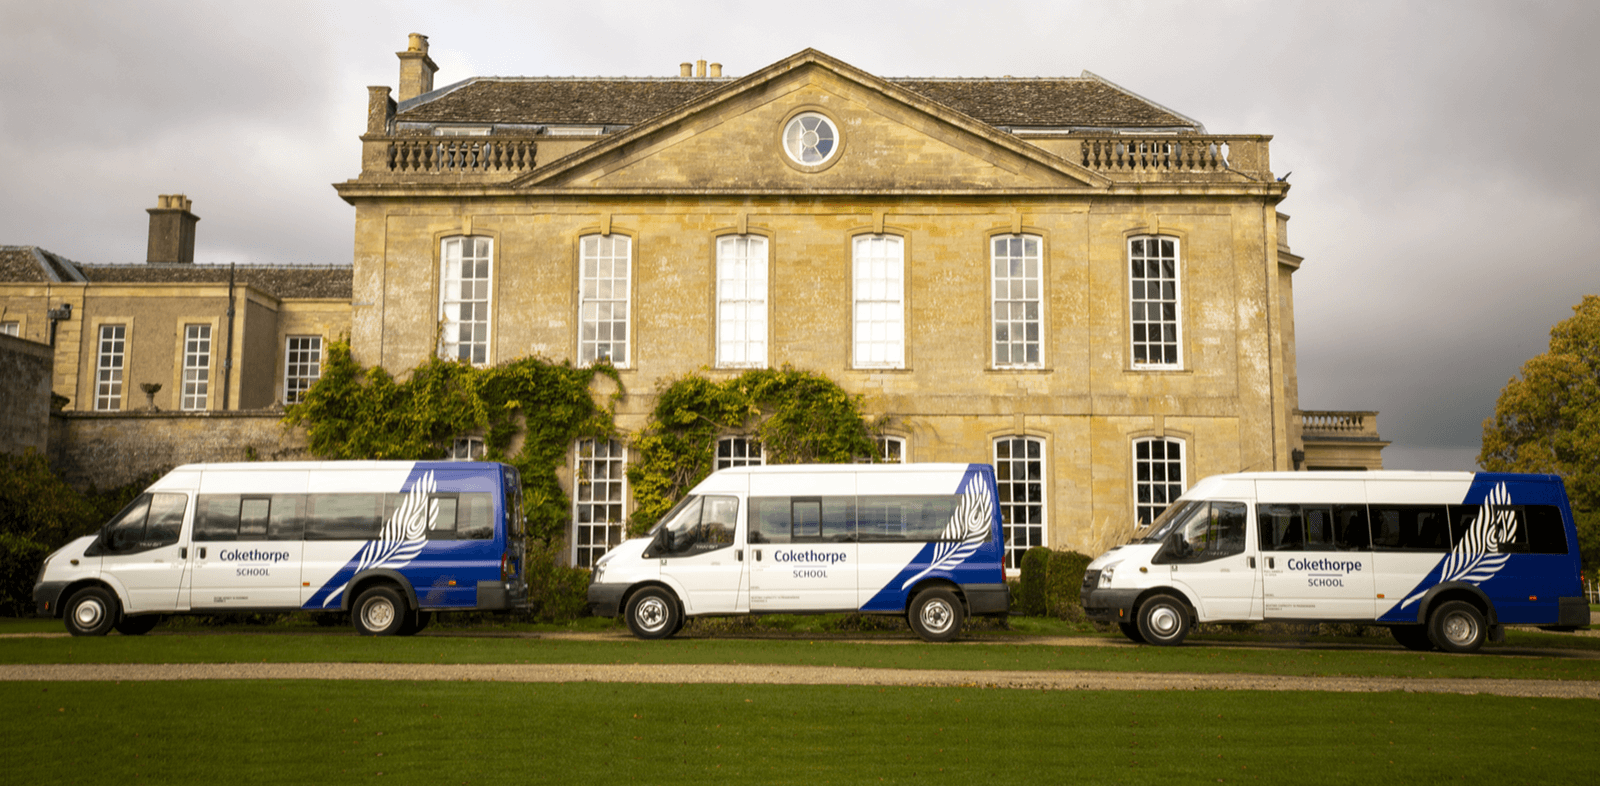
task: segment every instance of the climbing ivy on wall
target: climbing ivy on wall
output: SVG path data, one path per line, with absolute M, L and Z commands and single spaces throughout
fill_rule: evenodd
M 352 358 L 348 341 L 329 343 L 320 380 L 285 415 L 284 424 L 305 426 L 312 454 L 327 459 L 425 460 L 443 458 L 456 437 L 482 430 L 487 459 L 515 465 L 521 475 L 529 537 L 551 543 L 563 537 L 570 517 L 569 501 L 557 482 L 557 469 L 565 464 L 568 448 L 580 437 L 610 438 L 616 431 L 610 407 L 623 390 L 616 370 L 605 363 L 582 369 L 537 358 L 524 358 L 487 368 L 434 357 L 415 368 L 406 380 L 398 381 L 380 366 L 365 368 Z M 596 402 L 591 389 L 598 374 L 617 382 L 617 391 L 605 407 Z M 519 432 L 525 438 L 515 455 L 506 454 Z
M 732 434 L 748 434 L 762 442 L 768 463 L 845 463 L 876 457 L 873 433 L 878 424 L 863 417 L 861 396 L 847 393 L 826 376 L 785 367 L 781 369 L 753 370 L 719 383 L 690 374 L 663 385 L 648 424 L 632 441 L 634 459 L 627 471 L 636 507 L 629 521 L 630 534 L 641 534 L 667 512 L 689 489 L 713 471 L 717 439 Z

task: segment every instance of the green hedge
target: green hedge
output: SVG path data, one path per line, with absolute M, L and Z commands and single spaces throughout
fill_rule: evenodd
M 1044 547 L 1035 547 L 1025 552 L 1021 562 L 1021 612 L 1030 616 L 1050 616 L 1068 620 L 1081 621 L 1085 619 L 1080 600 L 1080 591 L 1084 575 L 1091 558 L 1077 552 L 1053 551 Z

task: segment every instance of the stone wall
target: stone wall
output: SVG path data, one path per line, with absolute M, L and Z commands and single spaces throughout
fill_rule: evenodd
M 50 423 L 50 450 L 52 466 L 73 486 L 108 488 L 131 483 L 147 475 L 185 463 L 310 460 L 316 458 L 307 451 L 304 431 L 281 426 L 281 410 L 216 412 L 55 413 Z
M 21 453 L 29 448 L 44 451 L 47 443 L 51 394 L 52 350 L 48 345 L 0 334 L 0 453 Z

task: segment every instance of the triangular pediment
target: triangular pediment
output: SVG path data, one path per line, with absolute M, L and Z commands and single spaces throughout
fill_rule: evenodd
M 1019 189 L 1100 189 L 1109 183 L 1104 177 L 976 120 L 809 49 L 609 139 L 545 165 L 518 180 L 516 186 L 539 188 L 580 188 L 663 191 L 742 190 L 773 192 L 985 191 Z M 796 162 L 784 149 L 783 130 L 798 113 L 819 114 L 835 126 L 837 150 L 820 166 Z

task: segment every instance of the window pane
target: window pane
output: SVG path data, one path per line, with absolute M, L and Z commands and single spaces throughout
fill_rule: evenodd
M 614 545 L 621 544 L 625 522 L 622 503 L 625 493 L 625 448 L 619 440 L 582 439 L 575 445 L 573 510 L 575 555 L 574 565 L 589 568 Z
M 1175 240 L 1167 239 L 1142 238 L 1130 241 L 1130 309 L 1131 355 L 1135 366 L 1180 366 L 1180 329 L 1177 273 L 1178 263 Z
M 1035 366 L 1040 356 L 1040 243 L 1035 236 L 1017 235 L 997 237 L 992 245 L 993 257 L 991 267 L 994 272 L 992 283 L 993 356 L 995 366 Z

